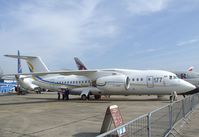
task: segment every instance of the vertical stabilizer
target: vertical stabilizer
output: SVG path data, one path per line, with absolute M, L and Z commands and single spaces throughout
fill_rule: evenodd
M 189 71 L 193 71 L 194 67 L 192 66 L 187 69 Z
M 87 70 L 86 66 L 80 61 L 81 60 L 76 57 L 74 57 L 75 62 L 77 66 L 78 70 Z
M 18 49 L 18 60 L 17 69 L 18 73 L 22 73 L 22 69 L 20 57 L 20 51 Z

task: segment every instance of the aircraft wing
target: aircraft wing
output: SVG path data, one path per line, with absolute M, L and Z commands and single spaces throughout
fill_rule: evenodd
M 58 71 L 44 72 L 39 72 L 25 73 L 10 74 L 5 74 L 2 76 L 8 76 L 23 75 L 41 75 L 54 74 L 67 75 L 65 76 L 70 75 L 88 75 L 99 71 L 97 70 L 75 70 L 73 71 Z

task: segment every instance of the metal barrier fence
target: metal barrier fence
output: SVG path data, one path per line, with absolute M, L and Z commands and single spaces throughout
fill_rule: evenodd
M 155 110 L 147 114 L 141 116 L 119 127 L 102 134 L 96 137 L 98 137 L 148 137 L 164 137 L 168 136 L 170 132 L 177 123 L 178 122 L 182 119 L 186 117 L 199 103 L 199 93 L 189 96 L 179 101 L 174 102 L 161 108 Z

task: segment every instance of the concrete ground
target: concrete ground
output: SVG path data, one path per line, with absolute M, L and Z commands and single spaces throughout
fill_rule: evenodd
M 59 101 L 55 98 L 57 97 L 56 93 L 46 93 L 42 94 L 34 94 L 20 95 L 0 96 L 0 136 L 3 137 L 72 137 L 91 137 L 95 136 L 99 134 L 105 113 L 107 107 L 111 105 L 118 105 L 122 114 L 125 123 L 129 121 L 153 110 L 168 104 L 169 100 L 166 99 L 161 101 L 157 100 L 157 96 L 111 96 L 111 99 L 94 100 L 84 101 L 80 100 L 78 96 L 70 96 L 71 99 L 68 101 Z
M 174 129 L 177 129 L 173 131 L 173 135 L 171 135 L 169 136 L 172 137 L 173 137 L 174 134 L 175 137 L 199 137 L 199 114 L 198 116 L 199 112 L 199 106 L 197 106 L 195 110 L 191 113 L 192 114 L 187 117 L 189 118 L 187 118 L 183 121 L 179 124 L 181 125 L 176 125 L 178 126 Z

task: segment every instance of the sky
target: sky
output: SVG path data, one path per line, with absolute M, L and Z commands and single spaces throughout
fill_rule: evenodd
M 40 56 L 50 70 L 77 69 L 73 59 L 75 57 L 79 57 L 86 66 L 91 69 L 115 68 L 136 69 L 160 69 L 172 71 L 173 70 L 187 70 L 190 66 L 194 66 L 195 71 L 199 71 L 199 16 L 199 0 L 108 0 L 0 0 L 0 66 L 4 73 L 17 73 L 17 60 L 4 57 L 5 54 L 16 54 L 18 49 L 24 55 Z M 27 66 L 24 61 L 22 65 L 24 72 L 28 72 Z

